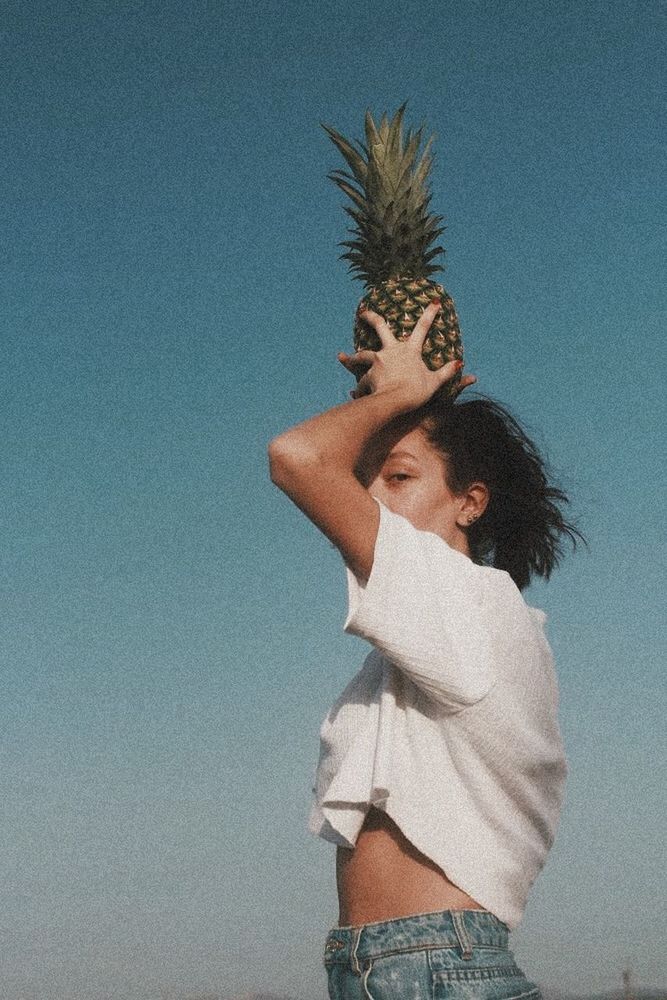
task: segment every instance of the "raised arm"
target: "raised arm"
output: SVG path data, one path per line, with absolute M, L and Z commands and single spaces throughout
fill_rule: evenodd
M 373 435 L 393 419 L 419 408 L 461 368 L 461 362 L 451 362 L 436 372 L 430 371 L 421 359 L 422 346 L 439 306 L 436 301 L 427 308 L 406 341 L 397 341 L 382 317 L 369 311 L 361 315 L 378 333 L 383 346 L 379 352 L 363 351 L 351 357 L 339 354 L 339 359 L 350 371 L 365 365 L 369 368 L 359 382 L 353 399 L 297 425 L 272 440 L 269 449 L 271 479 L 339 549 L 346 563 L 358 577 L 366 579 L 370 576 L 379 522 L 378 506 L 356 477 L 355 469 L 364 448 Z M 475 380 L 470 376 L 461 380 L 461 389 Z

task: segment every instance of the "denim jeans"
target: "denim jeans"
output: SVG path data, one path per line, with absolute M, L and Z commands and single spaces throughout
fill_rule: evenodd
M 517 966 L 508 945 L 509 931 L 505 924 L 486 910 L 442 910 L 356 926 L 331 928 L 326 940 L 324 956 L 330 1000 L 520 1000 L 542 1000 L 538 986 L 529 980 Z

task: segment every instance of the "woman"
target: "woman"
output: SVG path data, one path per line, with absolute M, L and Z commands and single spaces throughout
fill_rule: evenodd
M 328 933 L 324 957 L 331 1000 L 422 998 L 539 998 L 539 991 L 516 965 L 508 945 L 508 932 L 520 922 L 529 888 L 544 863 L 556 830 L 567 768 L 557 721 L 557 687 L 542 612 L 527 606 L 520 593 L 533 573 L 547 577 L 558 559 L 560 534 L 577 535 L 553 503 L 566 497 L 548 485 L 538 453 L 511 417 L 490 400 L 445 404 L 438 390 L 462 368 L 458 361 L 432 373 L 421 360 L 421 347 L 439 306 L 428 306 L 408 340 L 397 341 L 380 315 L 369 311 L 362 316 L 379 334 L 382 349 L 338 358 L 360 378 L 352 400 L 308 420 L 274 439 L 269 446 L 272 479 L 340 550 L 345 563 L 350 597 L 345 630 L 365 638 L 375 647 L 324 720 L 310 830 L 337 845 L 339 924 Z M 459 390 L 475 382 L 474 376 L 463 376 Z

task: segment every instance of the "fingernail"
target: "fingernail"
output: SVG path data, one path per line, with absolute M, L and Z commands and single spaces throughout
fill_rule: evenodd
M 464 361 L 459 359 L 455 361 L 455 370 L 460 371 L 464 366 Z
M 436 306 L 439 308 L 441 304 L 441 300 L 439 299 L 435 299 L 431 301 L 431 305 L 435 305 Z

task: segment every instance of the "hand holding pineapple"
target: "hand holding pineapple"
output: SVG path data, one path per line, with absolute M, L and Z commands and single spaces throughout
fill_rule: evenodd
M 409 409 L 417 409 L 456 377 L 463 366 L 462 360 L 454 359 L 435 371 L 430 370 L 422 360 L 423 346 L 432 324 L 440 309 L 440 301 L 434 301 L 424 311 L 407 340 L 396 339 L 388 322 L 381 315 L 370 310 L 361 311 L 358 317 L 374 329 L 381 344 L 380 351 L 362 350 L 351 356 L 341 353 L 337 356 L 339 361 L 359 378 L 357 388 L 349 394 L 354 398 L 374 393 L 395 392 L 401 395 Z M 464 376 L 453 391 L 458 392 L 476 381 L 475 376 Z

